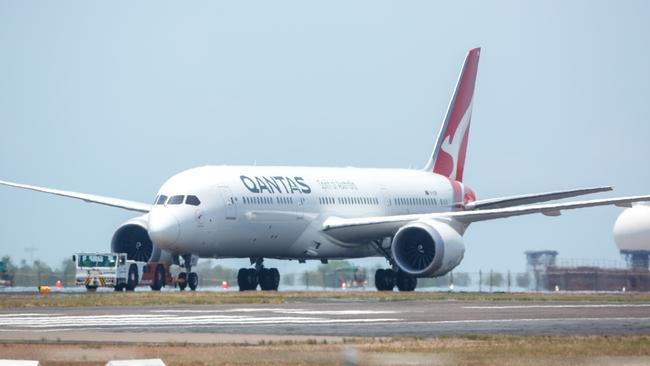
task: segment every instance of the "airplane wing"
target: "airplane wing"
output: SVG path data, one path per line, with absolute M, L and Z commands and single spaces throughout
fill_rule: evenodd
M 25 189 L 78 199 L 88 202 L 100 204 L 124 209 L 134 211 L 148 213 L 151 208 L 150 204 L 114 198 L 96 195 L 73 192 L 36 186 L 14 183 L 0 180 L 0 184 L 3 185 Z
M 630 207 L 633 202 L 650 201 L 650 195 L 581 201 L 554 204 L 519 206 L 515 207 L 468 211 L 462 211 L 421 214 L 416 214 L 360 218 L 342 218 L 332 217 L 325 220 L 322 226 L 322 230 L 329 235 L 340 240 L 350 242 L 380 238 L 394 235 L 399 228 L 408 223 L 422 219 L 430 219 L 444 221 L 454 220 L 467 225 L 474 222 L 540 213 L 549 216 L 559 216 L 563 210 L 610 205 L 614 205 L 622 207 Z
M 604 186 L 602 187 L 585 188 L 570 190 L 558 191 L 543 193 L 514 196 L 491 199 L 481 200 L 471 202 L 465 205 L 465 210 L 480 210 L 510 207 L 550 201 L 590 194 L 608 191 L 610 191 L 614 188 L 610 186 Z

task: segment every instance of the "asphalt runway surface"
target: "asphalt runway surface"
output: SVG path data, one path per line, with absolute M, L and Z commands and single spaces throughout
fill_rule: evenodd
M 519 335 L 599 335 L 650 334 L 650 303 L 562 302 L 548 301 L 502 302 L 480 301 L 327 301 L 320 300 L 273 305 L 266 304 L 150 306 L 146 307 L 50 308 L 29 308 L 0 310 L 0 341 L 33 341 L 54 340 L 58 341 L 177 342 L 235 342 L 259 339 L 321 337 L 366 337 L 498 334 Z

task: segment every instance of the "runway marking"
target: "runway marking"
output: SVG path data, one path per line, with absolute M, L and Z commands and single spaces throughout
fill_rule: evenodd
M 391 319 L 381 319 L 379 320 L 398 321 L 402 324 L 416 325 L 420 324 L 439 325 L 470 324 L 490 324 L 507 323 L 511 324 L 522 323 L 548 322 L 552 324 L 559 322 L 573 321 L 584 322 L 600 322 L 623 321 L 631 322 L 650 321 L 650 317 L 620 317 L 598 318 L 589 317 L 591 318 L 533 318 L 511 319 L 480 319 L 458 320 L 424 321 L 403 321 Z M 86 330 L 142 330 L 144 328 L 132 325 L 107 328 L 100 326 L 92 326 L 81 328 L 40 328 L 36 327 L 10 328 L 0 328 L 0 332 L 14 332 L 19 331 L 42 332 L 54 332 Z M 187 327 L 195 328 L 212 327 L 216 325 L 231 326 L 240 326 L 251 325 L 263 327 L 272 326 L 277 326 L 277 322 L 261 322 L 257 323 L 230 323 L 208 324 L 192 324 Z M 370 319 L 361 320 L 341 319 L 334 322 L 342 325 L 354 323 L 365 323 L 368 325 L 382 325 L 378 322 L 374 322 Z M 149 324 L 155 328 L 162 329 L 169 328 L 178 326 L 178 324 Z M 298 324 L 327 324 L 324 322 L 295 322 Z
M 34 317 L 30 316 L 6 316 L 0 315 L 0 327 L 29 328 L 73 328 L 139 326 L 184 326 L 209 325 L 248 325 L 271 324 L 326 324 L 349 323 L 393 322 L 402 320 L 395 318 L 337 319 L 318 317 L 282 316 L 211 315 L 195 316 L 160 315 L 134 314 L 132 315 L 99 315 Z
M 0 317 L 12 317 L 31 316 L 56 316 L 65 315 L 62 313 L 57 314 L 47 313 L 11 313 L 7 314 L 0 314 Z
M 281 314 L 317 315 L 368 315 L 395 314 L 399 311 L 383 310 L 316 310 L 294 309 L 265 308 L 263 309 L 252 309 L 242 308 L 240 309 L 212 310 L 190 310 L 178 309 L 154 310 L 148 311 L 151 313 L 224 313 L 241 312 L 245 313 L 258 312 L 269 312 Z
M 570 321 L 646 321 L 650 320 L 650 317 L 609 317 L 605 318 L 589 317 L 587 318 L 532 318 L 510 319 L 482 319 L 460 320 L 423 321 L 407 321 L 402 324 L 460 324 L 483 323 L 503 323 L 526 322 L 547 322 Z
M 618 308 L 641 307 L 650 307 L 650 304 L 563 304 L 559 305 L 505 305 L 501 306 L 497 305 L 495 306 L 491 305 L 483 306 L 464 306 L 461 308 L 468 309 L 497 309 L 495 310 L 504 309 L 522 309 L 545 308 Z

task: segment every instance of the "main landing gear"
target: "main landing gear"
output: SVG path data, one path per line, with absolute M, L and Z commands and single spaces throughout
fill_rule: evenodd
M 184 291 L 188 286 L 191 291 L 195 291 L 198 285 L 199 280 L 197 272 L 191 272 L 191 258 L 187 256 L 183 256 L 184 263 L 186 271 L 184 272 L 180 272 L 177 277 L 177 284 L 180 290 L 180 291 Z
M 400 270 L 396 271 L 389 269 L 378 269 L 375 274 L 375 284 L 378 291 L 393 291 L 394 287 L 397 287 L 399 291 L 408 291 L 406 292 L 414 291 L 417 286 L 417 278 L 409 275 Z
M 237 277 L 240 291 L 257 290 L 258 283 L 262 291 L 277 291 L 279 286 L 280 278 L 280 274 L 277 268 L 265 268 L 263 265 L 263 258 L 251 258 L 251 264 L 255 263 L 255 268 L 243 268 L 239 269 Z
M 396 286 L 399 291 L 406 292 L 414 291 L 417 286 L 417 277 L 411 276 L 400 270 L 388 250 L 384 247 L 380 241 L 373 241 L 372 243 L 380 254 L 381 253 L 391 265 L 393 269 L 377 269 L 375 275 L 375 284 L 378 291 L 392 291 Z

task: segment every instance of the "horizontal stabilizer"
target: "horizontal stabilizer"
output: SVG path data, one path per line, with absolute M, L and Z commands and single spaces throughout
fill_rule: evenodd
M 482 200 L 471 202 L 465 205 L 465 210 L 479 210 L 511 207 L 515 206 L 526 205 L 543 202 L 568 198 L 584 195 L 598 193 L 607 191 L 611 191 L 614 187 L 608 186 L 602 187 L 586 188 L 578 189 L 543 193 L 523 195 L 491 199 Z

